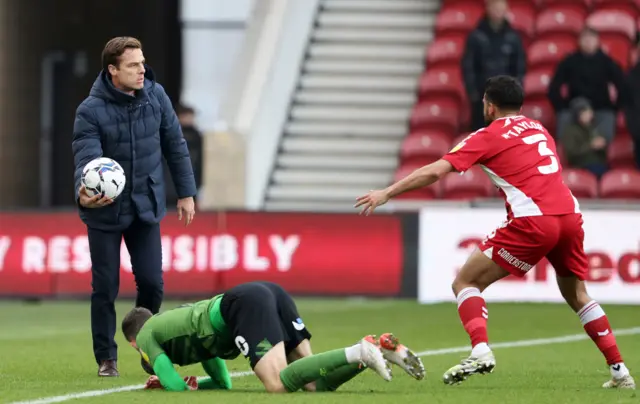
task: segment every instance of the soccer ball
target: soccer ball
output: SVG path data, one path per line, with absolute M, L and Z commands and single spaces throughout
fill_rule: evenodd
M 123 168 L 115 161 L 109 158 L 102 157 L 94 160 L 88 163 L 83 170 L 81 181 L 85 188 L 89 196 L 101 195 L 106 196 L 112 199 L 116 199 L 123 191 L 126 183 L 126 178 Z

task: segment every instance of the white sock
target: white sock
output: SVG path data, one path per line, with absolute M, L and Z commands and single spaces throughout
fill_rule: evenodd
M 490 352 L 491 352 L 491 350 L 488 345 L 488 344 L 483 342 L 478 344 L 472 348 L 471 356 L 477 358 L 481 356 Z
M 359 343 L 355 345 L 350 347 L 345 348 L 345 353 L 346 359 L 349 364 L 358 363 L 360 363 L 362 359 L 362 353 L 361 355 L 362 349 Z
M 610 370 L 611 374 L 614 379 L 619 379 L 625 377 L 629 375 L 629 371 L 623 362 L 611 365 L 610 366 Z

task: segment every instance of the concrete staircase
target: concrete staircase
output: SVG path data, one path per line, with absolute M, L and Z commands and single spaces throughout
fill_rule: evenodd
M 419 0 L 323 0 L 320 6 L 299 80 L 299 84 L 292 101 L 289 119 L 284 128 L 279 151 L 265 200 L 265 210 L 310 210 L 341 211 L 350 210 L 356 196 L 371 189 L 386 186 L 392 179 L 396 166 L 401 142 L 407 132 L 408 120 L 414 103 L 418 80 L 424 69 L 425 51 L 432 38 L 439 1 Z

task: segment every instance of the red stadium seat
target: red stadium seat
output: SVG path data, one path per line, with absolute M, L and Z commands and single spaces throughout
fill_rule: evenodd
M 452 143 L 452 146 L 456 146 L 457 145 L 467 138 L 470 134 L 470 132 L 466 132 L 468 133 L 463 133 L 455 137 Z
M 579 169 L 565 168 L 562 173 L 565 184 L 569 187 L 571 191 L 576 198 L 596 198 L 598 195 L 598 181 L 596 176 L 587 170 Z
M 599 11 L 596 11 L 589 15 L 585 23 L 596 30 L 601 34 L 616 34 L 631 40 L 635 40 L 637 27 L 635 18 L 626 13 L 613 10 L 603 10 Z
M 600 187 L 599 194 L 601 198 L 614 199 L 640 199 L 640 171 L 631 169 L 613 169 L 604 174 L 600 181 Z
M 566 56 L 570 53 L 576 50 L 577 46 L 575 35 L 559 35 L 558 37 L 549 39 L 538 40 L 531 44 L 527 50 L 528 60 L 528 69 L 545 68 L 549 69 L 554 67 Z
M 628 131 L 626 123 L 626 118 L 624 113 L 620 111 L 617 115 L 616 120 L 616 133 L 621 134 L 621 133 L 626 134 L 628 135 Z
M 607 150 L 607 158 L 610 168 L 637 168 L 636 165 L 634 153 L 634 147 L 633 140 L 627 135 L 616 135 Z
M 553 75 L 553 71 L 540 69 L 538 70 L 529 71 L 525 76 L 523 85 L 524 85 L 525 96 L 527 100 L 547 99 L 547 93 L 548 87 Z
M 472 2 L 466 3 L 460 5 L 456 4 L 449 6 L 445 6 L 438 14 L 436 21 L 436 37 L 444 33 L 457 32 L 464 32 L 466 33 L 474 29 L 477 25 L 479 20 L 484 13 L 484 7 L 482 3 L 476 1 Z
M 632 43 L 627 39 L 615 34 L 601 34 L 600 38 L 602 50 L 618 63 L 623 70 L 627 69 L 629 65 L 629 57 L 632 47 Z
M 540 121 L 545 126 L 552 136 L 557 137 L 554 135 L 555 131 L 555 113 L 549 101 L 547 100 L 537 100 L 533 101 L 526 101 L 522 109 L 522 114 L 532 119 Z
M 427 66 L 429 70 L 434 70 L 442 64 L 459 65 L 464 51 L 466 36 L 462 35 L 452 36 L 447 35 L 441 38 L 436 38 L 434 42 L 428 47 L 426 58 Z
M 440 180 L 430 186 L 409 191 L 397 196 L 396 199 L 423 200 L 435 199 L 440 197 L 442 185 Z M 410 163 L 412 164 L 402 164 L 396 171 L 394 177 L 394 181 L 399 181 L 417 169 L 423 166 L 423 164 Z
M 465 96 L 465 92 L 462 80 L 460 68 L 458 66 L 450 68 L 429 69 L 420 77 L 419 88 L 420 96 L 434 97 L 451 99 L 457 103 L 459 108 L 463 103 Z
M 559 34 L 570 34 L 577 35 L 583 29 L 587 13 L 574 8 L 562 6 L 557 6 L 543 9 L 538 15 L 536 22 L 536 35 L 537 39 L 546 38 L 551 38 L 555 37 Z
M 459 130 L 461 118 L 457 105 L 453 100 L 431 98 L 420 102 L 414 106 L 410 122 L 412 130 L 417 131 L 423 129 L 437 130 L 449 134 L 452 138 Z
M 589 10 L 591 0 L 538 0 L 537 3 L 540 10 L 543 10 L 550 7 L 556 7 L 561 6 L 566 9 L 573 9 L 585 12 Z
M 423 130 L 425 131 L 415 132 L 410 134 L 404 140 L 401 147 L 400 156 L 403 164 L 420 164 L 425 165 L 438 160 L 452 148 L 452 138 L 446 133 L 430 130 Z
M 598 11 L 603 10 L 611 10 L 625 13 L 634 18 L 634 19 L 640 17 L 640 3 L 636 0 L 592 0 L 592 5 L 594 10 Z
M 462 175 L 454 173 L 447 175 L 443 181 L 443 198 L 455 200 L 468 200 L 478 198 L 486 198 L 495 196 L 495 187 L 487 175 L 483 172 L 481 168 L 474 166 Z
M 511 1 L 509 4 L 509 9 L 508 18 L 513 28 L 520 33 L 523 39 L 533 37 L 535 30 L 536 11 L 535 6 L 531 3 L 519 3 L 511 4 Z

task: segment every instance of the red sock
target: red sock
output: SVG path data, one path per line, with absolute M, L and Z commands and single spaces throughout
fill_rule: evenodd
M 604 355 L 608 365 L 618 364 L 623 362 L 622 358 L 609 322 L 604 311 L 596 301 L 592 301 L 587 304 L 577 313 L 581 321 L 586 332 Z
M 488 313 L 485 302 L 478 288 L 468 287 L 460 291 L 457 296 L 458 308 L 459 315 L 465 330 L 470 337 L 472 346 L 473 347 L 480 343 L 488 343 L 487 328 Z

